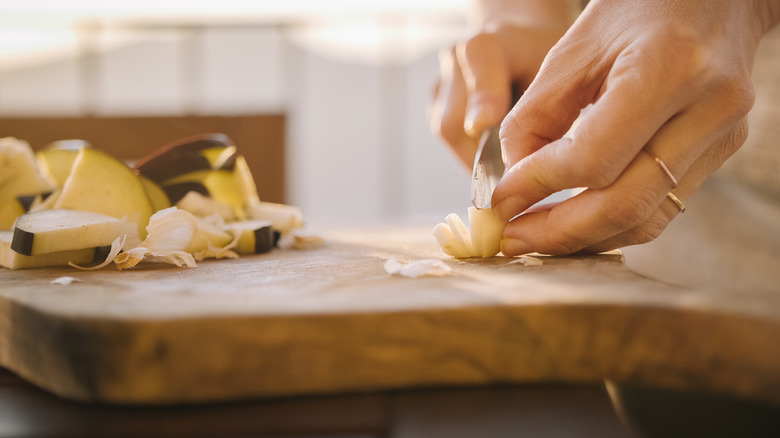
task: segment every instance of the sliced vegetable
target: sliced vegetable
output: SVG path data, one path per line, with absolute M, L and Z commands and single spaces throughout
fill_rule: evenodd
M 21 195 L 33 195 L 51 192 L 55 186 L 55 181 L 40 172 L 36 158 L 28 143 L 12 137 L 0 138 L 0 177 L 0 201 L 14 198 Z
M 14 227 L 11 245 L 11 249 L 23 255 L 30 255 L 45 254 L 55 252 L 97 247 L 110 245 L 117 237 L 128 235 L 136 239 L 137 227 L 135 223 L 94 212 L 73 210 L 57 209 L 27 213 L 18 218 Z
M 235 211 L 231 206 L 224 204 L 210 197 L 205 196 L 198 192 L 190 191 L 181 199 L 176 203 L 176 207 L 189 212 L 197 216 L 206 217 L 216 215 L 227 221 L 232 221 L 236 220 Z
M 210 196 L 209 190 L 204 186 L 202 182 L 187 181 L 178 183 L 161 186 L 163 190 L 172 204 L 177 204 L 182 199 L 190 193 L 194 192 L 206 197 Z
M 78 155 L 78 149 L 50 147 L 37 152 L 36 157 L 42 172 L 51 176 L 56 182 L 57 186 L 62 186 L 69 175 L 74 161 Z
M 234 177 L 239 190 L 242 195 L 244 204 L 246 206 L 251 206 L 259 204 L 260 200 L 255 182 L 248 164 L 243 156 L 237 156 L 235 160 Z
M 0 199 L 0 229 L 5 230 L 10 230 L 13 226 L 15 220 L 26 212 L 24 205 L 20 202 L 18 198 L 11 198 L 9 199 Z
M 138 177 L 121 161 L 97 150 L 89 148 L 84 148 L 79 151 L 70 173 L 53 208 L 91 211 L 119 218 L 127 217 L 137 221 L 138 231 L 138 236 L 145 237 L 145 229 L 150 217 L 153 213 L 151 204 Z
M 240 254 L 260 254 L 269 252 L 273 249 L 275 240 L 271 222 L 260 220 L 249 220 L 229 223 L 225 225 L 224 229 L 233 235 L 238 237 L 238 241 L 234 251 Z
M 37 161 L 28 143 L 12 137 L 0 138 L 0 229 L 10 229 L 15 219 L 25 212 L 30 207 L 26 201 L 42 194 L 49 193 L 55 188 L 54 180 L 40 172 Z
M 229 206 L 233 209 L 235 217 L 239 219 L 245 219 L 247 214 L 243 211 L 245 206 L 243 193 L 240 188 L 232 171 L 222 170 L 202 170 L 185 174 L 171 180 L 163 182 L 162 186 L 164 190 L 171 186 L 176 187 L 183 183 L 193 183 L 200 184 L 207 190 L 208 196 L 219 202 Z
M 141 175 L 138 176 L 141 183 L 154 212 L 171 207 L 171 202 L 165 191 L 156 183 Z
M 63 266 L 71 262 L 79 264 L 88 264 L 94 262 L 97 258 L 104 257 L 107 247 L 95 248 L 88 248 L 34 255 L 23 255 L 11 249 L 11 245 L 13 233 L 11 230 L 4 230 L 0 232 L 0 266 L 10 269 L 23 269 L 38 268 L 54 266 Z
M 235 147 L 231 138 L 224 134 L 203 134 L 178 140 L 167 145 L 138 161 L 135 167 L 141 174 L 158 183 L 163 182 L 184 174 L 199 170 L 232 169 L 232 162 L 231 156 L 235 155 Z

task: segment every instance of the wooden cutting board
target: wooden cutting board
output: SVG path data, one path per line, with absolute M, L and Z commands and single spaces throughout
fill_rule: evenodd
M 543 266 L 525 266 L 511 258 L 458 261 L 442 255 L 428 229 L 397 228 L 332 231 L 324 234 L 327 243 L 318 249 L 280 251 L 233 260 L 207 261 L 192 269 L 147 264 L 139 269 L 84 272 L 69 268 L 18 271 L 0 270 L 0 364 L 45 389 L 70 399 L 129 404 L 168 404 L 444 385 L 473 385 L 506 382 L 594 382 L 605 378 L 626 383 L 712 391 L 780 404 L 780 296 L 746 290 L 730 292 L 685 289 L 646 279 L 627 271 L 619 254 L 563 258 L 543 257 Z M 445 277 L 407 278 L 388 274 L 383 266 L 388 257 L 404 263 L 427 258 L 443 259 L 453 272 Z M 64 274 L 81 280 L 67 286 L 49 283 Z

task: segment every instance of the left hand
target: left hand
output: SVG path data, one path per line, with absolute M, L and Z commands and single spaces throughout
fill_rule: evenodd
M 689 198 L 712 172 L 743 144 L 747 134 L 746 115 L 754 102 L 750 73 L 756 46 L 766 27 L 754 2 L 646 0 L 632 1 L 592 0 L 582 15 L 548 55 L 540 71 L 521 100 L 502 123 L 501 138 L 508 170 L 493 195 L 494 213 L 506 223 L 501 251 L 508 256 L 532 252 L 562 254 L 599 252 L 649 241 L 657 237 L 680 210 L 666 195 L 671 191 L 682 200 Z M 525 210 L 556 191 L 587 186 L 585 191 L 557 205 Z M 562 138 L 584 107 L 592 103 L 594 108 L 583 118 L 572 139 Z M 660 157 L 675 178 L 670 178 L 653 158 Z

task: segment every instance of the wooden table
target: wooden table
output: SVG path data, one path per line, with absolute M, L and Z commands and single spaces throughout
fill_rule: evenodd
M 543 266 L 525 266 L 510 258 L 459 261 L 443 257 L 426 228 L 334 230 L 325 234 L 327 245 L 308 251 L 290 250 L 236 260 L 204 262 L 195 270 L 149 265 L 134 271 L 79 272 L 72 269 L 0 271 L 0 363 L 41 388 L 65 398 L 101 404 L 176 407 L 259 399 L 272 400 L 350 395 L 340 402 L 370 406 L 372 396 L 422 388 L 467 388 L 481 386 L 552 383 L 593 388 L 605 379 L 625 384 L 713 393 L 778 406 L 780 395 L 780 296 L 749 291 L 690 290 L 653 281 L 628 272 L 617 254 L 588 257 L 543 258 Z M 454 270 L 446 277 L 413 279 L 389 275 L 382 266 L 389 257 L 404 262 L 439 257 Z M 63 274 L 82 280 L 68 286 L 49 284 Z

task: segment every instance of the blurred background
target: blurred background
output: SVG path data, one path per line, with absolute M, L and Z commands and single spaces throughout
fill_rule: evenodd
M 229 131 L 241 151 L 254 156 L 253 173 L 265 165 L 270 176 L 255 175 L 261 185 L 278 184 L 278 190 L 259 189 L 277 201 L 301 206 L 310 223 L 409 221 L 438 221 L 451 212 L 464 213 L 469 203 L 469 176 L 443 144 L 429 131 L 426 113 L 438 71 L 437 51 L 465 35 L 468 0 L 232 0 L 210 1 L 144 0 L 52 0 L 0 1 L 0 137 L 13 136 L 30 141 L 35 150 L 54 134 L 52 120 L 60 131 L 110 150 L 121 147 L 121 158 L 132 159 L 164 144 L 142 144 L 136 149 L 133 142 L 172 141 L 180 136 L 182 123 L 209 133 L 216 125 L 246 130 L 247 123 L 262 131 L 265 121 L 281 120 L 281 132 L 265 143 L 262 134 L 251 137 Z M 84 121 L 110 126 L 111 134 L 90 139 Z M 134 135 L 152 125 L 160 134 L 152 140 L 136 140 Z

